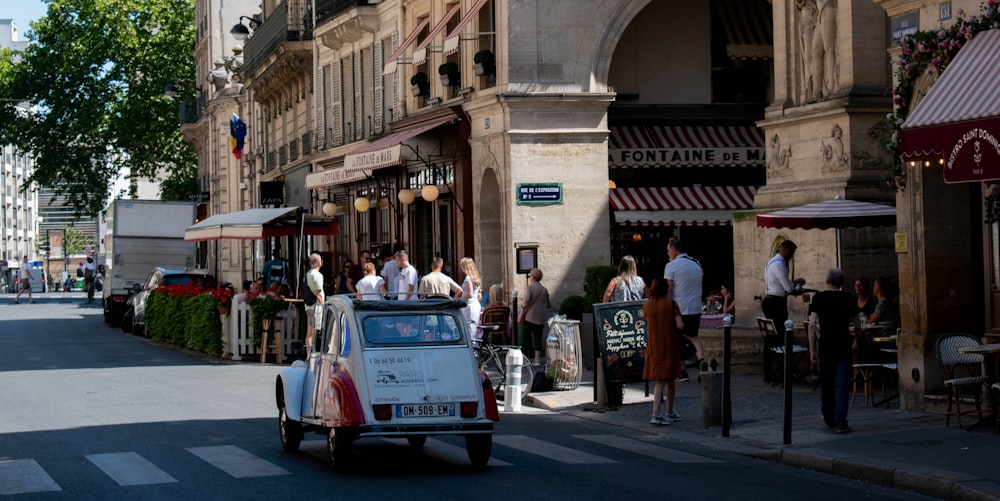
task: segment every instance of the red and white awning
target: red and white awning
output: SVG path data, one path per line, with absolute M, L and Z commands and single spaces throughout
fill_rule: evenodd
M 726 39 L 726 51 L 729 58 L 735 60 L 767 60 L 773 58 L 773 27 L 771 2 L 766 0 L 714 0 L 714 11 L 718 13 Z
M 444 42 L 443 49 L 443 53 L 445 56 L 453 54 L 459 50 L 460 35 L 464 29 L 472 20 L 489 0 L 477 0 L 475 4 L 463 15 L 459 22 L 451 31 L 447 36 Z
M 929 162 L 944 165 L 944 181 L 950 183 L 980 181 L 1000 179 L 1000 28 L 978 32 L 958 53 L 928 93 L 902 125 L 901 157 L 904 162 Z
M 765 162 L 765 143 L 762 129 L 751 126 L 616 126 L 610 128 L 609 143 L 609 168 L 659 167 L 726 167 L 763 166 Z
M 414 43 L 423 28 L 429 24 L 429 17 L 424 17 L 419 20 L 415 27 L 384 63 L 383 76 L 387 76 L 395 73 L 398 65 L 399 59 L 407 48 Z
M 422 42 L 417 45 L 414 50 L 412 64 L 417 65 L 424 63 L 426 61 L 428 48 L 438 34 L 443 30 L 446 25 L 458 11 L 461 7 L 461 3 L 458 2 L 453 5 L 431 30 Z
M 696 187 L 621 188 L 610 190 L 610 202 L 616 224 L 636 226 L 716 226 L 731 225 L 734 210 L 746 210 L 752 208 L 757 187 L 749 186 L 702 186 Z

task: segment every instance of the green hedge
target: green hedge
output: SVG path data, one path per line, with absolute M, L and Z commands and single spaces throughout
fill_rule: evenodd
M 176 296 L 164 291 L 156 290 L 151 292 L 146 302 L 145 313 L 147 335 L 154 339 L 215 356 L 221 355 L 223 346 L 222 337 L 222 326 L 218 313 L 216 300 L 209 294 L 202 294 L 191 296 Z
M 586 299 L 582 296 L 576 295 L 572 295 L 563 300 L 559 308 L 559 314 L 564 315 L 569 319 L 576 320 L 582 320 L 582 315 L 585 311 L 587 306 Z
M 603 294 L 609 282 L 617 275 L 618 267 L 607 265 L 595 265 L 587 267 L 584 286 L 586 303 L 584 312 L 589 313 L 593 311 L 592 305 L 603 302 Z

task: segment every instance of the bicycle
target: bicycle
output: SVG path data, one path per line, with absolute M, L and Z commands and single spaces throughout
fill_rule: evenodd
M 506 385 L 506 360 L 508 352 L 512 349 L 521 349 L 516 345 L 495 345 L 485 341 L 485 339 L 474 340 L 474 355 L 481 370 L 486 373 L 490 380 L 496 395 L 500 395 L 504 392 Z M 530 359 L 521 353 L 520 378 L 521 397 L 523 401 L 532 387 L 534 375 Z M 498 330 L 500 326 L 477 326 L 480 333 L 485 330 Z

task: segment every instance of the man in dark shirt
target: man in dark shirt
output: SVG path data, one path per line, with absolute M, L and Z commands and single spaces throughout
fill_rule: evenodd
M 811 363 L 819 366 L 821 390 L 821 409 L 824 422 L 830 428 L 836 427 L 837 433 L 847 433 L 851 431 L 847 423 L 847 414 L 852 364 L 852 337 L 849 328 L 857 319 L 858 308 L 856 298 L 842 289 L 844 282 L 844 272 L 836 267 L 828 271 L 826 279 L 826 290 L 819 292 L 812 298 L 809 308 L 810 317 L 809 344 Z

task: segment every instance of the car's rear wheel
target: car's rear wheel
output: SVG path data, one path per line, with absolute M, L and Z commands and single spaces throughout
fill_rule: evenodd
M 340 427 L 336 428 L 330 428 L 327 439 L 328 451 L 329 457 L 331 464 L 334 468 L 340 468 L 345 467 L 349 463 L 354 436 L 349 428 Z
M 410 446 L 414 448 L 419 448 L 423 447 L 427 439 L 427 435 L 417 435 L 413 436 L 406 437 Z
M 304 433 L 300 422 L 289 420 L 286 408 L 282 401 L 279 413 L 279 430 L 282 447 L 286 452 L 293 452 L 297 451 L 304 437 Z
M 133 329 L 133 322 L 134 314 L 132 310 L 128 309 L 124 313 L 120 323 L 121 330 L 126 333 L 131 333 Z
M 468 456 L 472 464 L 477 467 L 481 467 L 486 465 L 490 459 L 492 447 L 492 434 L 486 433 L 481 434 L 465 435 L 466 447 Z

